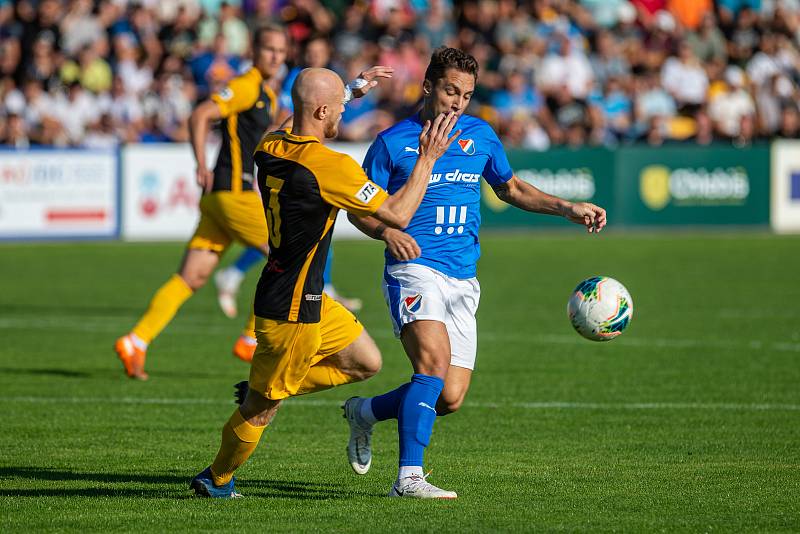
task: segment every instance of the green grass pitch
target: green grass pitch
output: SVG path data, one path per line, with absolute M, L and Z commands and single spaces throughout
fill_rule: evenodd
M 479 357 L 472 388 L 461 412 L 438 420 L 427 456 L 432 482 L 460 493 L 453 502 L 423 502 L 384 498 L 395 475 L 397 447 L 394 423 L 377 427 L 374 437 L 375 458 L 369 475 L 355 476 L 345 460 L 347 428 L 338 405 L 350 395 L 380 393 L 408 379 L 411 368 L 393 336 L 380 292 L 383 254 L 375 242 L 336 242 L 333 278 L 343 293 L 364 298 L 365 308 L 359 315 L 384 352 L 384 369 L 369 381 L 290 401 L 281 410 L 252 458 L 238 473 L 238 488 L 247 498 L 225 502 L 188 498 L 187 481 L 210 462 L 217 449 L 220 428 L 232 411 L 232 384 L 247 376 L 247 367 L 229 354 L 242 322 L 227 320 L 218 309 L 211 286 L 191 299 L 148 352 L 149 383 L 128 381 L 111 349 L 114 339 L 129 330 L 156 288 L 173 272 L 181 253 L 180 244 L 3 244 L 0 252 L 0 532 L 60 531 L 453 532 L 531 531 L 722 532 L 800 531 L 800 238 L 753 234 L 579 234 L 484 235 L 479 274 L 483 292 L 479 315 Z M 627 285 L 636 304 L 632 325 L 621 337 L 607 344 L 587 342 L 571 330 L 565 310 L 569 293 L 582 278 L 597 274 L 611 275 Z M 250 293 L 258 276 L 252 272 L 245 288 Z

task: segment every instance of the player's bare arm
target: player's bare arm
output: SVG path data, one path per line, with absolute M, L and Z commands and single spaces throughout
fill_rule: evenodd
M 378 65 L 370 68 L 360 73 L 356 79 L 348 84 L 354 98 L 360 98 L 364 96 L 373 88 L 377 86 L 381 78 L 387 79 L 392 77 L 394 71 L 393 67 L 382 66 Z M 365 80 L 361 83 L 359 80 Z
M 378 240 L 382 240 L 386 243 L 387 249 L 394 258 L 400 261 L 410 261 L 420 257 L 422 251 L 417 242 L 412 236 L 401 230 L 389 227 L 385 224 L 373 217 L 368 217 L 360 218 L 352 214 L 348 214 L 348 218 L 353 225 L 360 231 L 369 237 Z
M 192 113 L 189 120 L 190 138 L 196 164 L 196 182 L 204 191 L 209 192 L 213 184 L 213 173 L 209 168 L 206 161 L 206 155 L 205 151 L 207 136 L 213 121 L 221 120 L 222 116 L 221 112 L 217 104 L 211 100 L 206 100 L 199 105 Z
M 586 226 L 588 233 L 600 232 L 606 224 L 606 211 L 602 208 L 593 204 L 585 202 L 574 203 L 546 193 L 531 185 L 513 175 L 510 180 L 493 188 L 499 199 L 526 211 L 538 213 L 562 216 L 572 222 Z
M 380 79 L 387 79 L 392 77 L 395 68 L 383 66 L 374 66 L 358 74 L 357 78 L 347 84 L 352 98 L 362 98 L 372 89 L 378 85 Z M 293 126 L 294 116 L 292 113 L 282 121 L 277 129 L 284 130 Z
M 450 135 L 458 117 L 456 113 L 444 113 L 437 116 L 433 121 L 426 121 L 419 137 L 419 155 L 409 179 L 401 188 L 387 199 L 375 213 L 375 218 L 389 226 L 400 229 L 407 227 L 423 198 L 436 160 L 444 154 L 452 143 L 460 134 L 460 130 Z

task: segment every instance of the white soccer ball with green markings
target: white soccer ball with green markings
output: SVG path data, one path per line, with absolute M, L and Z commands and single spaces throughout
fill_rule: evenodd
M 619 282 L 613 278 L 602 276 L 596 276 L 582 281 L 574 290 L 569 300 L 567 309 L 569 318 L 574 328 L 579 334 L 587 339 L 595 341 L 608 341 L 620 335 L 627 327 L 632 319 L 633 311 L 633 301 L 627 289 Z

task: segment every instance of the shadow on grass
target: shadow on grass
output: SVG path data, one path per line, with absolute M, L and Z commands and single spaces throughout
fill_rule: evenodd
M 76 488 L 69 487 L 61 488 L 0 488 L 0 497 L 131 497 L 154 498 L 175 498 L 178 491 L 183 493 L 176 498 L 193 498 L 188 489 L 190 475 L 163 474 L 159 475 L 127 473 L 103 473 L 32 467 L 0 467 L 0 485 L 6 486 L 11 478 L 24 479 L 32 481 L 91 482 L 103 484 L 120 484 L 120 487 Z M 240 483 L 238 490 L 251 497 L 311 500 L 344 499 L 374 495 L 335 483 L 291 480 L 258 479 L 252 478 Z M 129 484 L 158 484 L 181 487 L 157 488 L 129 488 Z
M 94 376 L 93 374 L 88 372 L 69 369 L 51 368 L 0 368 L 0 373 L 4 374 L 33 375 L 53 376 L 69 378 L 88 378 Z

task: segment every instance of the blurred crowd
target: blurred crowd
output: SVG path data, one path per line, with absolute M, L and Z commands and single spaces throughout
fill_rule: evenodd
M 507 145 L 541 150 L 560 145 L 612 146 L 629 143 L 732 143 L 738 146 L 773 137 L 800 137 L 800 0 L 442 0 L 85 0 L 0 0 L 0 144 L 22 147 L 34 145 L 109 147 L 126 142 L 188 141 L 188 118 L 194 105 L 249 65 L 251 30 L 273 21 L 286 25 L 292 41 L 284 82 L 289 85 L 292 68 L 327 65 L 349 80 L 372 64 L 394 66 L 395 77 L 365 98 L 349 103 L 339 132 L 345 140 L 366 141 L 398 119 L 413 113 L 421 98 L 421 83 L 431 50 L 444 44 L 464 49 L 477 58 L 481 72 L 469 112 L 492 123 Z

